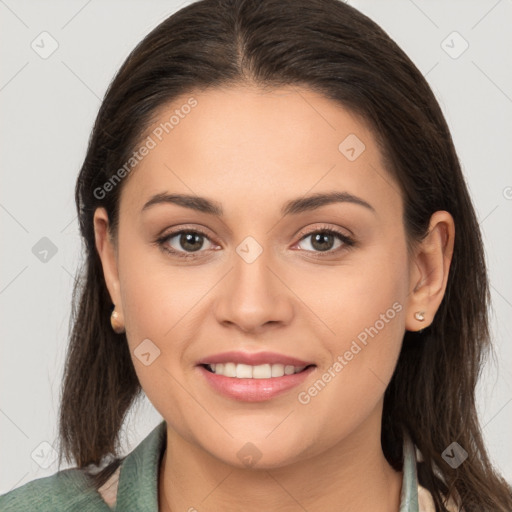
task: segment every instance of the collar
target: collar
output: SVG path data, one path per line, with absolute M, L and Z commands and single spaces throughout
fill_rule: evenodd
M 418 497 L 418 488 L 416 452 L 415 447 L 408 435 L 404 435 L 403 456 L 403 477 L 399 512 L 419 512 Z

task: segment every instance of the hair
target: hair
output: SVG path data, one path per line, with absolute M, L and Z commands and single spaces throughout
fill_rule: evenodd
M 188 5 L 159 24 L 132 51 L 109 86 L 96 119 L 76 185 L 75 194 L 80 230 L 85 246 L 85 260 L 74 289 L 69 343 L 62 387 L 59 433 L 60 459 L 74 460 L 79 468 L 97 466 L 109 456 L 114 460 L 92 476 L 95 486 L 101 486 L 124 459 L 117 455 L 120 430 L 131 405 L 143 394 L 133 366 L 125 334 L 115 334 L 109 325 L 112 307 L 95 244 L 93 216 L 97 207 L 105 207 L 114 243 L 117 236 L 120 195 L 126 179 L 102 197 L 93 192 L 108 181 L 127 162 L 161 108 L 183 95 L 212 88 L 251 85 L 262 88 L 305 87 L 335 101 L 368 124 L 379 145 L 386 169 L 400 186 L 404 209 L 403 219 L 408 245 L 421 241 L 428 231 L 431 214 L 444 209 L 452 215 L 456 228 L 454 250 L 445 295 L 431 325 L 419 333 L 405 332 L 398 363 L 384 396 L 381 438 L 383 451 L 390 464 L 399 471 L 402 464 L 404 435 L 409 435 L 424 457 L 418 471 L 419 482 L 431 492 L 438 511 L 445 511 L 446 496 L 457 496 L 466 511 L 512 511 L 512 489 L 493 468 L 484 445 L 475 406 L 475 387 L 490 345 L 488 311 L 490 296 L 481 233 L 449 129 L 434 95 L 420 71 L 383 29 L 356 9 L 338 0 L 203 0 Z M 455 440 L 470 454 L 467 460 L 454 470 L 444 460 L 441 453 Z

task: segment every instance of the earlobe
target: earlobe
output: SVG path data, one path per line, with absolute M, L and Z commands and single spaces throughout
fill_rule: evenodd
M 112 303 L 115 304 L 117 315 L 117 321 L 122 323 L 123 314 L 122 309 L 116 252 L 114 242 L 110 237 L 109 228 L 109 222 L 108 215 L 105 209 L 101 207 L 95 210 L 93 221 L 95 236 L 95 245 L 102 264 L 104 278 Z
M 455 231 L 455 225 L 452 217 L 447 211 L 437 211 L 431 217 L 427 236 L 417 246 L 411 266 L 410 285 L 411 290 L 408 297 L 406 319 L 406 330 L 411 331 L 421 330 L 431 324 L 445 294 L 448 277 L 453 254 Z

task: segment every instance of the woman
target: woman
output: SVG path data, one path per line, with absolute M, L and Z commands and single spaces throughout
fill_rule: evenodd
M 475 406 L 475 384 L 489 340 L 487 313 L 489 293 L 479 228 L 446 122 L 428 84 L 412 62 L 376 24 L 350 6 L 336 0 L 204 0 L 185 7 L 159 25 L 136 47 L 113 80 L 98 114 L 76 189 L 77 208 L 86 249 L 85 282 L 76 291 L 78 302 L 70 344 L 61 407 L 60 426 L 63 454 L 78 467 L 27 484 L 0 498 L 5 510 L 210 510 L 507 511 L 512 510 L 511 489 L 493 469 L 483 443 Z M 131 404 L 143 391 L 165 420 L 130 454 L 122 458 L 116 456 L 117 437 Z

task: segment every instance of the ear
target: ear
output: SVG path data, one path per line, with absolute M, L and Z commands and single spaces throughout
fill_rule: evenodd
M 446 288 L 450 266 L 452 259 L 454 245 L 455 227 L 452 216 L 447 211 L 437 211 L 431 217 L 427 236 L 416 247 L 410 267 L 410 289 L 407 302 L 406 319 L 406 329 L 410 331 L 418 331 L 430 325 L 442 301 Z M 424 320 L 419 320 L 414 315 L 419 312 L 423 312 Z
M 105 208 L 100 207 L 95 210 L 93 219 L 95 238 L 95 245 L 101 261 L 105 282 L 112 301 L 119 315 L 119 321 L 124 324 L 124 318 L 120 290 L 117 259 L 117 250 L 109 230 L 109 219 Z

